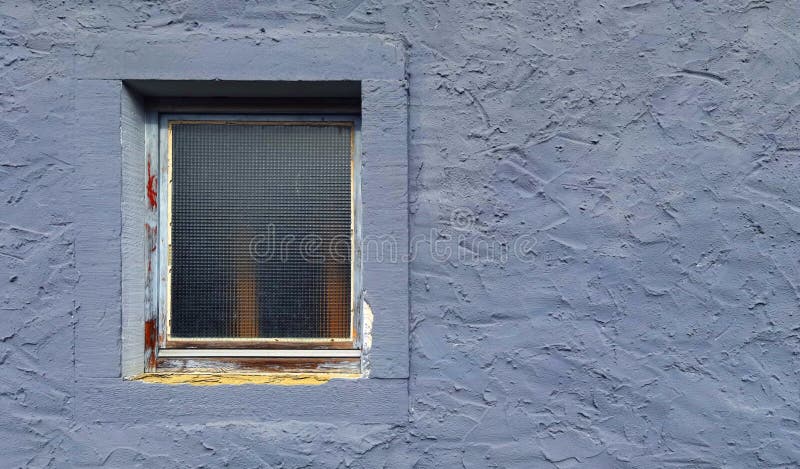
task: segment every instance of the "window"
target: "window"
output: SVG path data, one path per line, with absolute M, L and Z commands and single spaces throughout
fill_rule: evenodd
M 151 303 L 157 311 L 157 326 L 151 328 L 156 344 L 149 371 L 258 371 L 327 370 L 358 371 L 360 352 L 360 310 L 357 295 L 360 271 L 357 245 L 359 181 L 360 119 L 356 116 L 181 114 L 161 114 L 158 119 L 158 190 L 152 202 L 157 209 L 157 241 L 151 248 L 158 263 L 158 277 Z
M 363 66 L 362 62 L 352 62 L 353 81 L 271 80 L 274 69 L 262 63 L 258 81 L 129 79 L 108 84 L 103 80 L 89 80 L 81 88 L 81 120 L 118 132 L 118 142 L 101 149 L 93 139 L 85 146 L 109 159 L 118 150 L 121 201 L 111 200 L 108 209 L 96 215 L 122 222 L 119 251 L 122 278 L 98 278 L 121 287 L 121 325 L 110 315 L 82 316 L 81 332 L 94 338 L 80 347 L 81 360 L 98 364 L 91 371 L 132 381 L 157 373 L 172 375 L 184 373 L 318 373 L 314 381 L 338 372 L 353 389 L 377 389 L 388 386 L 403 395 L 403 385 L 386 381 L 408 379 L 408 319 L 409 315 L 408 226 L 407 89 L 402 68 Z M 328 148 L 345 166 L 288 169 L 278 162 L 328 164 L 320 148 Z M 377 41 L 376 61 L 403 60 L 395 45 Z M 291 283 L 290 270 L 297 258 L 308 260 L 305 272 Z M 278 142 L 298 157 L 266 160 L 263 155 L 276 154 Z M 386 255 L 361 254 L 361 246 L 386 246 Z M 116 180 L 104 174 L 92 180 L 114 185 Z M 328 65 L 308 64 L 309 71 L 325 70 Z M 314 222 L 331 225 L 325 231 L 312 229 Z M 333 403 L 337 400 L 320 391 L 317 398 Z M 297 43 L 284 60 L 296 60 Z M 149 68 L 137 74 L 161 76 Z M 185 78 L 183 68 L 168 73 Z M 194 377 L 166 376 L 171 381 Z M 106 213 L 116 207 L 118 218 Z M 100 89 L 105 101 L 96 101 Z M 92 294 L 105 294 L 104 286 Z

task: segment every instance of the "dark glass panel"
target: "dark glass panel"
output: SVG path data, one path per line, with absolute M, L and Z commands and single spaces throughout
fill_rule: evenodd
M 172 238 L 171 335 L 177 338 L 341 338 L 350 336 L 351 194 L 351 126 L 269 124 L 240 122 L 223 124 L 175 123 L 172 127 Z

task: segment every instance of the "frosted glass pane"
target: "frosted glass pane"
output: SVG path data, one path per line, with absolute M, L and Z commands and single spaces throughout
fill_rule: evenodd
M 171 335 L 178 338 L 341 338 L 350 336 L 351 208 L 351 126 L 266 124 L 238 122 L 225 124 L 197 123 L 172 124 L 172 210 Z

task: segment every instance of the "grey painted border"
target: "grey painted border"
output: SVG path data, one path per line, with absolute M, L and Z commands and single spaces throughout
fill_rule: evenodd
M 178 43 L 149 43 L 134 58 L 126 55 L 123 43 L 99 43 L 92 59 L 80 58 L 75 68 L 84 76 L 77 80 L 75 105 L 80 132 L 77 138 L 82 157 L 79 168 L 82 184 L 80 202 L 96 210 L 82 212 L 76 242 L 76 263 L 82 274 L 76 297 L 81 306 L 76 325 L 77 406 L 88 419 L 112 418 L 115 409 L 142 408 L 151 417 L 181 417 L 204 399 L 223 416 L 245 413 L 256 418 L 289 418 L 322 420 L 397 421 L 407 416 L 408 340 L 408 268 L 403 259 L 408 250 L 407 101 L 403 47 L 395 38 L 363 36 L 336 38 L 318 36 L 281 40 L 281 47 L 261 47 L 242 40 L 210 44 Z M 243 80 L 358 80 L 362 82 L 362 189 L 363 237 L 392 236 L 397 241 L 399 259 L 363 260 L 365 301 L 370 304 L 373 315 L 369 379 L 337 380 L 321 386 L 284 387 L 264 385 L 218 386 L 214 389 L 144 383 L 119 379 L 143 371 L 143 333 L 141 323 L 144 317 L 144 224 L 146 171 L 144 149 L 145 111 L 140 97 L 124 86 L 124 79 Z M 264 405 L 238 410 L 253 399 Z M 314 404 L 297 409 L 297 399 Z M 173 408 L 174 403 L 185 403 L 186 409 Z
M 340 34 L 315 34 L 317 35 L 283 37 L 267 41 L 245 38 L 219 40 L 199 35 L 179 41 L 153 40 L 152 36 L 109 38 L 98 39 L 93 36 L 87 36 L 83 42 L 94 53 L 76 57 L 76 69 L 83 78 L 104 79 L 187 80 L 315 81 L 344 80 L 405 80 L 405 50 L 398 39 L 386 35 Z M 138 43 L 134 49 L 129 45 L 133 42 Z
M 372 335 L 372 347 L 369 353 L 370 377 L 405 378 L 409 376 L 408 337 L 408 316 L 399 312 L 409 311 L 408 236 L 407 85 L 403 80 L 363 80 L 362 85 L 362 224 L 363 238 L 362 247 L 372 240 L 391 239 L 397 249 L 397 257 L 385 256 L 377 258 L 366 253 L 362 254 L 364 300 L 373 312 Z
M 143 234 L 143 225 L 146 220 L 145 190 L 147 174 L 143 166 L 145 159 L 145 112 L 143 99 L 125 86 L 121 88 L 121 120 L 122 182 L 122 239 L 121 243 L 122 271 L 122 376 L 131 376 L 142 372 L 144 364 L 144 332 L 143 325 L 145 320 L 146 262 L 145 238 Z
M 261 384 L 199 386 L 187 385 L 169 385 L 117 379 L 98 378 L 81 380 L 76 387 L 76 415 L 93 425 L 109 422 L 148 423 L 163 420 L 176 424 L 204 423 L 216 419 L 232 419 L 266 421 L 279 420 L 299 420 L 319 422 L 402 423 L 407 422 L 409 401 L 407 379 L 336 379 L 318 386 L 278 386 Z
M 77 150 L 80 154 L 76 168 L 79 175 L 79 205 L 90 209 L 79 211 L 76 216 L 75 262 L 82 279 L 76 286 L 76 301 L 80 306 L 76 314 L 75 349 L 76 378 L 81 379 L 121 377 L 121 329 L 122 323 L 120 303 L 128 301 L 129 310 L 131 296 L 122 294 L 121 251 L 122 210 L 121 185 L 122 122 L 121 109 L 123 103 L 131 103 L 130 99 L 122 100 L 122 84 L 118 81 L 90 80 L 77 80 L 75 102 L 77 127 L 81 130 L 76 136 Z M 131 295 L 136 295 L 135 284 L 126 281 L 126 287 L 132 288 Z M 129 141 L 125 146 L 131 150 L 137 145 Z M 126 172 L 136 165 L 131 165 Z

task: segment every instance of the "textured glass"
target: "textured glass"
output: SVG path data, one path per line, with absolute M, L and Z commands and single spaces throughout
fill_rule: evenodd
M 350 336 L 351 208 L 351 126 L 248 122 L 222 123 L 172 123 L 172 219 L 171 336 L 178 338 L 345 338 Z

